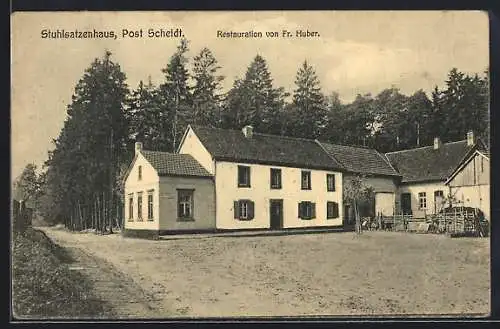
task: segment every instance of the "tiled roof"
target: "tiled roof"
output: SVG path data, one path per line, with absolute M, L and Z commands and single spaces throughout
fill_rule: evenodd
M 475 146 L 467 146 L 467 140 L 462 141 L 445 143 L 437 150 L 434 150 L 432 146 L 423 147 L 395 152 L 385 153 L 392 166 L 402 175 L 402 182 L 418 182 L 427 181 L 444 180 L 450 175 L 461 161 Z
M 340 162 L 347 171 L 357 173 L 364 174 L 392 176 L 400 176 L 400 174 L 394 170 L 384 155 L 374 149 L 358 147 L 339 145 L 320 142 L 320 143 L 328 154 Z
M 141 153 L 146 159 L 157 171 L 160 176 L 174 175 L 177 176 L 185 176 L 208 177 L 212 176 L 204 167 L 189 154 L 176 154 L 164 152 L 150 151 L 143 150 Z
M 294 167 L 303 168 L 331 170 L 342 170 L 342 165 L 330 157 L 315 140 L 309 139 L 294 138 L 275 135 L 262 134 L 254 132 L 252 137 L 248 138 L 239 130 L 230 130 L 197 126 L 192 126 L 192 128 L 202 143 L 216 160 L 230 161 L 246 163 L 258 163 L 272 165 L 290 166 Z

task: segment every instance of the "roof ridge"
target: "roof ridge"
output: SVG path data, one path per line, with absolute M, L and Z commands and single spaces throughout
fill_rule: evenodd
M 379 151 L 374 148 L 366 146 L 360 145 L 348 145 L 337 143 L 326 142 L 320 141 L 318 139 L 318 142 L 331 145 L 344 147 L 348 147 L 360 149 L 372 150 L 378 153 L 378 152 Z
M 431 148 L 434 146 L 432 145 L 427 145 L 429 146 L 416 147 L 418 148 L 405 149 L 396 151 L 386 152 L 385 155 L 398 153 L 407 152 L 424 149 L 427 148 Z M 457 143 L 464 142 L 467 140 L 458 140 L 460 141 L 447 142 L 442 144 L 445 145 L 455 144 Z
M 296 137 L 284 135 L 273 134 L 257 132 L 254 131 L 253 135 L 265 136 L 272 137 L 284 138 L 286 139 L 301 140 L 310 142 L 314 142 L 315 140 L 316 139 L 310 138 Z M 211 127 L 199 125 L 191 125 L 191 127 L 198 127 L 204 129 L 210 129 L 228 131 L 238 132 L 242 134 L 244 133 L 239 129 L 230 129 L 215 127 Z
M 253 134 L 256 135 L 271 137 L 275 137 L 287 139 L 296 140 L 306 141 L 310 142 L 314 142 L 316 140 L 314 139 L 307 138 L 288 136 L 284 135 L 280 135 L 263 133 L 254 132 Z

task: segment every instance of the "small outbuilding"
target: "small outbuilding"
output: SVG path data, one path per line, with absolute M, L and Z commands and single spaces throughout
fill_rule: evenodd
M 124 232 L 125 236 L 141 236 L 145 237 L 174 232 L 215 231 L 215 190 L 213 176 L 192 156 L 188 154 L 176 154 L 164 152 L 142 150 L 142 144 L 138 142 L 135 146 L 135 156 L 125 177 Z

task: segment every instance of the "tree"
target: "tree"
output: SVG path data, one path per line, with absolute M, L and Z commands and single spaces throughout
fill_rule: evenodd
M 207 48 L 203 48 L 198 55 L 194 57 L 193 78 L 195 82 L 193 89 L 193 106 L 194 112 L 191 121 L 192 123 L 216 127 L 221 125 L 221 96 L 220 92 L 221 84 L 224 78 L 222 75 L 218 75 L 217 72 L 220 68 L 217 61 L 211 51 Z
M 127 119 L 129 123 L 129 135 L 132 140 L 142 142 L 145 149 L 156 150 L 166 150 L 170 149 L 170 140 L 165 138 L 163 130 L 167 125 L 166 119 L 168 116 L 163 112 L 164 108 L 157 88 L 152 84 L 150 77 L 147 85 L 141 80 L 137 89 L 132 92 L 128 100 L 128 109 L 126 112 Z
M 345 134 L 344 130 L 347 123 L 347 119 L 345 108 L 341 101 L 338 93 L 332 92 L 327 98 L 327 124 L 320 137 L 323 140 L 330 141 L 328 142 L 341 144 L 345 142 L 344 138 Z
M 160 85 L 160 90 L 163 101 L 163 105 L 166 109 L 162 112 L 169 116 L 164 120 L 167 125 L 163 130 L 163 133 L 170 132 L 170 136 L 166 137 L 162 137 L 161 140 L 166 140 L 170 137 L 171 142 L 170 151 L 175 151 L 182 134 L 189 121 L 193 118 L 191 93 L 187 82 L 189 78 L 189 73 L 187 67 L 188 60 L 186 56 L 189 41 L 183 38 L 177 48 L 176 52 L 172 55 L 168 64 L 162 71 L 165 75 L 165 82 Z
M 472 76 L 459 71 L 457 68 L 452 68 L 448 74 L 448 78 L 446 81 L 446 87 L 442 90 L 435 89 L 433 93 L 433 130 L 435 136 L 439 136 L 445 141 L 453 141 L 463 139 L 468 130 L 472 130 L 479 135 L 488 135 L 489 125 L 489 87 L 487 70 L 482 78 L 477 74 Z
M 344 186 L 343 193 L 344 202 L 352 205 L 354 211 L 355 221 L 355 230 L 358 235 L 362 233 L 362 228 L 360 212 L 360 208 L 362 203 L 368 201 L 373 198 L 373 188 L 369 186 L 364 183 L 364 177 L 360 175 L 349 178 Z
M 252 125 L 257 131 L 274 134 L 279 134 L 282 130 L 282 123 L 281 116 L 287 94 L 285 93 L 283 88 L 274 88 L 272 79 L 265 59 L 258 54 L 247 69 L 244 79 L 237 79 L 233 85 L 227 96 L 224 114 L 224 121 L 226 127 L 231 125 L 231 122 L 235 122 L 238 129 L 245 125 Z
M 28 163 L 25 167 L 19 177 L 14 181 L 13 188 L 13 194 L 17 201 L 24 201 L 24 202 L 35 199 L 39 195 L 40 191 L 40 183 L 36 171 L 36 164 Z
M 128 160 L 128 125 L 125 115 L 125 103 L 128 90 L 125 81 L 126 77 L 119 65 L 111 60 L 111 53 L 107 51 L 102 59 L 95 59 L 78 82 L 71 103 L 67 108 L 67 117 L 59 137 L 54 141 L 55 149 L 49 153 L 45 186 L 46 194 L 51 196 L 51 202 L 58 206 L 50 211 L 57 220 L 62 220 L 69 229 L 79 229 L 88 225 L 86 219 L 93 218 L 92 225 L 102 230 L 107 226 L 111 227 L 114 218 L 117 214 L 115 205 L 117 201 L 115 179 L 119 165 Z
M 353 102 L 345 106 L 345 113 L 346 121 L 343 129 L 344 135 L 343 143 L 350 145 L 361 145 L 365 146 L 372 145 L 371 140 L 376 129 L 374 125 L 375 120 L 374 115 L 374 100 L 371 94 L 362 95 L 358 94 Z
M 320 82 L 313 67 L 305 60 L 297 73 L 295 81 L 296 87 L 293 96 L 293 105 L 298 119 L 293 127 L 295 136 L 307 138 L 315 138 L 319 137 L 326 126 L 327 116 L 325 98 L 321 92 Z

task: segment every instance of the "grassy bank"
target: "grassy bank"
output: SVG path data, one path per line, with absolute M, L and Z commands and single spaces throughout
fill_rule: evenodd
M 91 318 L 99 317 L 105 314 L 109 316 L 109 308 L 103 303 L 94 297 L 92 293 L 92 288 L 85 277 L 77 272 L 69 269 L 69 264 L 73 261 L 66 250 L 53 243 L 43 232 L 35 229 L 29 229 L 23 234 L 15 236 L 12 247 L 12 289 L 13 315 L 15 319 L 66 318 Z

